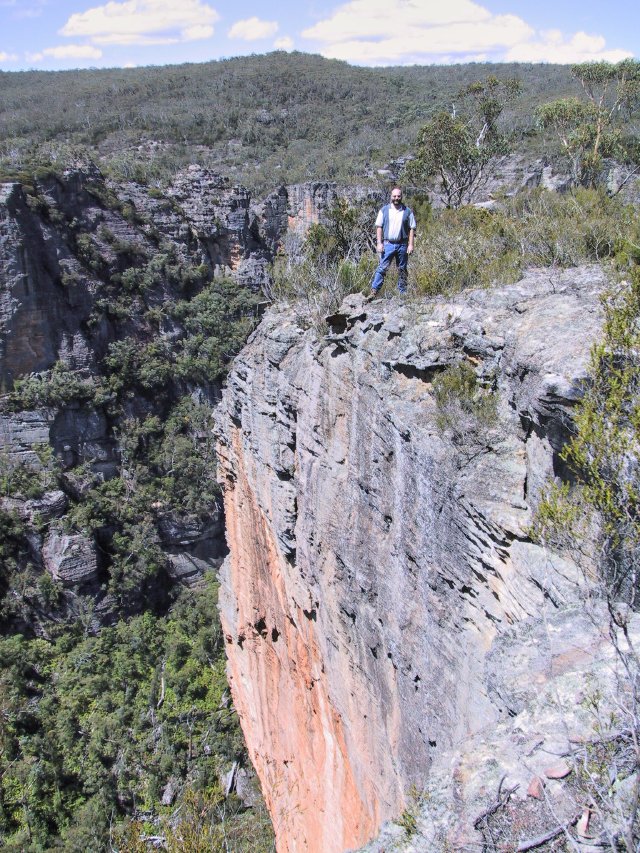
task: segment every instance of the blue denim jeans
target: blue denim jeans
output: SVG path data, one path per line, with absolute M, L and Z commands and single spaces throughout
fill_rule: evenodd
M 393 259 L 395 258 L 398 271 L 398 288 L 401 293 L 405 293 L 407 288 L 407 273 L 408 257 L 406 244 L 397 244 L 385 241 L 383 245 L 383 252 L 371 283 L 372 290 L 376 292 L 381 288 L 387 271 Z

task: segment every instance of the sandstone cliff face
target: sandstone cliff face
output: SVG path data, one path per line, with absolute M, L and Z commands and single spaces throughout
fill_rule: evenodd
M 326 213 L 338 198 L 337 185 L 333 182 L 314 182 L 291 186 L 287 188 L 288 202 L 288 228 L 297 233 L 305 233 L 311 225 L 321 221 L 323 213 Z
M 56 360 L 60 347 L 65 346 L 82 358 L 83 346 L 79 330 L 91 307 L 90 289 L 72 288 L 68 294 L 59 286 L 65 264 L 72 263 L 68 249 L 58 240 L 55 229 L 29 208 L 27 197 L 18 183 L 0 184 L 0 349 L 0 390 L 7 390 L 13 378 L 49 367 Z
M 455 743 L 491 729 L 511 712 L 507 702 L 491 685 L 485 670 L 492 644 L 524 620 L 538 615 L 544 602 L 554 608 L 570 598 L 576 566 L 563 560 L 551 570 L 541 550 L 528 540 L 533 507 L 545 478 L 560 470 L 557 452 L 566 436 L 573 404 L 579 397 L 590 345 L 600 329 L 599 293 L 605 282 L 596 268 L 562 272 L 532 271 L 517 285 L 424 303 L 399 303 L 392 299 L 366 303 L 352 295 L 329 321 L 329 334 L 319 337 L 290 311 L 270 312 L 235 363 L 219 412 L 219 476 L 224 488 L 229 555 L 224 572 L 221 602 L 233 696 L 273 819 L 279 851 L 343 851 L 363 844 L 405 807 L 412 783 L 423 789 L 431 767 Z M 496 393 L 497 419 L 483 424 L 461 415 L 444 421 L 433 394 L 433 379 L 450 365 L 472 364 L 479 382 Z

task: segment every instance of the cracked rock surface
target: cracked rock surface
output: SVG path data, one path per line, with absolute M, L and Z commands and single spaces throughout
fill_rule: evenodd
M 229 556 L 222 576 L 221 605 L 233 695 L 273 819 L 279 851 L 341 851 L 361 846 L 406 807 L 411 786 L 422 788 L 454 746 L 493 728 L 526 700 L 526 693 L 487 676 L 490 651 L 513 627 L 539 617 L 543 606 L 558 610 L 572 604 L 577 569 L 569 559 L 551 561 L 528 537 L 533 508 L 546 479 L 559 471 L 558 452 L 570 429 L 572 409 L 581 394 L 591 345 L 602 323 L 599 297 L 606 283 L 600 268 L 586 267 L 567 271 L 531 270 L 518 284 L 428 301 L 379 300 L 366 304 L 361 295 L 351 295 L 328 321 L 328 333 L 320 336 L 290 309 L 271 310 L 236 361 L 219 411 L 219 478 L 224 488 Z M 496 400 L 496 418 L 485 424 L 465 415 L 442 425 L 433 380 L 449 367 L 464 363 L 473 367 L 479 387 Z

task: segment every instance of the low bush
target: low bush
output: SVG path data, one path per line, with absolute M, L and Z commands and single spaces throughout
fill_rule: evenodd
M 481 385 L 474 369 L 468 362 L 464 362 L 447 368 L 441 373 L 435 376 L 433 382 L 433 391 L 437 408 L 436 423 L 440 430 L 452 433 L 454 441 L 458 443 L 473 443 L 473 438 L 485 433 L 497 422 L 497 393 Z
M 410 280 L 418 293 L 429 296 L 441 293 L 453 293 L 470 288 L 512 283 L 518 280 L 526 267 L 545 266 L 567 267 L 612 260 L 625 264 L 637 245 L 640 232 L 640 216 L 638 209 L 600 191 L 579 189 L 563 195 L 542 190 L 521 193 L 490 211 L 471 207 L 435 212 L 428 222 L 420 223 L 415 252 L 410 262 Z
M 426 297 L 517 282 L 527 267 L 570 267 L 585 263 L 610 262 L 624 267 L 640 256 L 640 214 L 637 208 L 601 191 L 578 188 L 563 195 L 543 190 L 524 192 L 502 201 L 491 211 L 468 206 L 453 210 L 433 210 L 423 205 L 417 231 L 415 250 L 409 262 L 410 291 Z M 348 207 L 342 209 L 342 229 L 339 241 L 334 233 L 335 223 L 314 227 L 304 240 L 294 237 L 285 242 L 282 255 L 275 264 L 273 298 L 296 300 L 317 312 L 333 310 L 348 293 L 368 290 L 376 264 L 375 256 L 367 243 L 362 211 Z M 368 209 L 368 231 L 373 238 L 375 213 Z M 351 224 L 351 243 L 345 230 Z

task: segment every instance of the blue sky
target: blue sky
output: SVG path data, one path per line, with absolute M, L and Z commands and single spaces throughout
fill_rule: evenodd
M 268 4 L 245 0 L 241 3 L 228 0 L 17 0 L 0 0 L 0 69 L 8 70 L 130 66 L 202 61 L 275 50 L 301 50 L 362 65 L 390 65 L 479 61 L 575 62 L 602 59 L 617 61 L 628 56 L 640 57 L 640 1 L 631 0 L 517 0 L 349 0 L 335 3 L 324 0 L 286 0 Z

